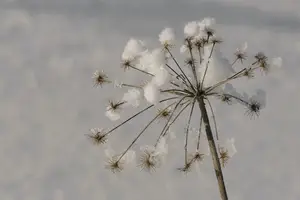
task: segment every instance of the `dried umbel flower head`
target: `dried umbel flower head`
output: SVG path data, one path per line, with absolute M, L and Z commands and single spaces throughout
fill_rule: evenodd
M 261 107 L 262 107 L 260 102 L 259 102 L 255 100 L 250 100 L 250 101 L 247 108 L 246 113 L 248 115 L 252 118 L 254 117 L 258 117 L 260 113 Z
M 228 154 L 228 150 L 222 147 L 220 147 L 219 150 L 220 158 L 219 158 L 221 162 L 223 168 L 224 166 L 225 168 L 225 163 L 226 165 L 229 159 L 230 158 Z
M 106 143 L 107 139 L 106 134 L 103 129 L 98 128 L 94 128 L 90 130 L 91 132 L 91 134 L 87 134 L 87 136 L 91 139 L 93 143 L 97 145 Z
M 164 119 L 168 119 L 166 118 L 170 117 L 172 110 L 170 109 L 158 109 L 158 111 L 160 118 Z
M 138 165 L 141 169 L 152 172 L 160 167 L 169 151 L 168 147 L 170 131 L 176 124 L 181 124 L 179 128 L 184 129 L 184 166 L 178 169 L 187 174 L 193 167 L 203 162 L 204 156 L 212 156 L 214 169 L 218 181 L 220 193 L 223 200 L 228 200 L 221 166 L 224 166 L 236 151 L 233 140 L 228 140 L 218 148 L 220 141 L 217 123 L 217 117 L 214 112 L 213 100 L 217 99 L 230 105 L 236 101 L 247 109 L 246 113 L 251 118 L 258 116 L 265 103 L 258 97 L 265 94 L 260 91 L 249 99 L 247 94 L 237 92 L 231 83 L 243 77 L 253 78 L 255 72 L 259 69 L 266 71 L 271 67 L 266 56 L 261 52 L 252 57 L 246 55 L 247 44 L 235 52 L 235 59 L 230 61 L 222 54 L 220 46 L 222 42 L 217 35 L 214 18 L 206 18 L 201 21 L 188 22 L 184 28 L 184 43 L 180 50 L 183 56 L 184 64 L 180 63 L 172 51 L 174 46 L 175 34 L 171 28 L 165 28 L 159 35 L 160 48 L 148 49 L 142 41 L 131 38 L 126 45 L 122 57 L 122 66 L 126 69 L 134 69 L 129 72 L 137 73 L 138 83 L 133 82 L 127 83 L 118 81 L 118 94 L 122 88 L 126 90 L 121 101 L 110 101 L 105 114 L 113 121 L 121 119 L 120 111 L 128 113 L 135 109 L 139 110 L 129 117 L 105 132 L 96 130 L 89 136 L 96 144 L 103 144 L 111 134 L 115 134 L 117 129 L 130 123 L 152 109 L 159 110 L 142 128 L 123 152 L 110 158 L 106 167 L 115 173 L 123 171 L 125 165 L 128 159 L 127 155 L 134 149 L 140 138 L 144 136 L 151 127 L 152 132 L 157 133 L 151 126 L 161 118 L 165 124 L 156 135 L 156 143 L 142 150 Z M 102 85 L 110 82 L 104 73 L 96 72 L 95 77 L 96 85 Z M 199 132 L 196 138 L 190 138 L 192 126 Z M 191 144 L 197 143 L 196 152 L 188 155 Z M 238 61 L 244 66 L 247 58 L 251 64 L 238 69 L 235 65 Z M 139 121 L 133 125 L 136 130 L 141 123 Z M 281 59 L 276 59 L 275 63 L 281 64 Z M 207 134 L 201 136 L 201 131 Z M 196 105 L 200 109 L 193 109 Z M 195 116 L 194 112 L 201 112 Z M 144 108 L 138 109 L 142 104 Z M 184 67 L 186 63 L 190 67 Z M 182 126 L 183 121 L 186 126 Z
M 149 149 L 144 149 L 141 154 L 140 157 L 138 166 L 143 170 L 145 170 L 149 172 L 153 172 L 160 166 L 161 162 L 161 160 L 160 155 L 153 150 Z
M 194 163 L 190 162 L 186 162 L 188 163 L 185 163 L 183 167 L 180 167 L 176 169 L 179 170 L 179 171 L 185 173 L 183 174 L 187 174 L 192 171 L 192 164 Z
M 116 173 L 121 172 L 124 168 L 124 162 L 118 158 L 120 157 L 118 156 L 114 156 L 110 158 L 109 158 L 106 165 L 106 169 L 108 169 L 114 173 Z
M 98 70 L 94 73 L 93 77 L 94 81 L 94 86 L 101 86 L 101 88 L 104 84 L 111 83 L 111 82 L 108 78 L 108 76 L 102 71 L 98 71 Z

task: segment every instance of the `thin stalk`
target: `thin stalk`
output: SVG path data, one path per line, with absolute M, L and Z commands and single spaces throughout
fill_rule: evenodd
M 196 88 L 198 91 L 198 78 L 196 73 L 196 69 L 195 65 L 194 58 L 192 50 L 192 45 L 190 41 L 188 41 L 189 45 L 189 47 L 188 47 L 191 58 L 193 62 L 192 63 L 192 70 L 195 81 L 197 88 Z
M 175 106 L 167 121 L 160 134 L 156 142 L 155 147 L 156 147 L 161 137 L 163 136 L 168 125 L 176 110 L 182 101 L 186 98 L 188 97 L 185 96 L 181 98 Z
M 213 51 L 215 46 L 215 43 L 213 43 L 213 45 L 211 49 L 210 54 L 207 61 L 205 71 L 201 82 L 201 86 L 199 87 L 201 87 L 200 91 L 202 91 L 205 78 L 206 74 L 207 74 L 208 66 L 210 62 L 210 60 L 212 56 Z
M 233 98 L 243 103 L 248 106 L 249 104 L 250 103 L 240 98 L 230 94 L 222 94 L 228 97 Z M 218 96 L 220 96 L 219 94 Z
M 166 65 L 170 70 L 176 74 L 176 78 L 179 77 L 177 78 L 181 77 L 180 78 L 187 87 L 189 87 L 186 83 L 185 79 L 180 75 L 182 74 L 178 74 L 171 66 L 166 63 Z
M 133 88 L 142 89 L 142 87 L 140 86 L 138 86 L 130 84 L 126 84 L 122 83 L 121 86 Z
M 199 96 L 197 99 L 201 113 L 203 117 L 203 121 L 205 125 L 205 129 L 210 150 L 212 157 L 215 173 L 218 183 L 220 195 L 222 200 L 228 200 L 228 198 L 224 181 L 222 170 L 217 150 L 213 136 L 210 125 L 209 119 L 205 105 L 205 103 L 203 97 Z
M 197 144 L 197 150 L 199 150 L 200 146 L 200 141 L 201 133 L 203 118 L 201 114 L 200 123 L 199 130 Z
M 117 162 L 119 162 L 122 158 L 135 143 L 147 129 L 160 115 L 160 113 L 158 113 L 143 129 L 131 143 L 128 147 L 121 155 L 118 159 Z M 163 110 L 166 110 L 167 109 L 176 103 L 176 102 L 173 103 L 164 108 Z
M 105 136 L 107 136 L 115 130 L 117 129 L 131 120 L 137 116 L 141 114 L 154 106 L 154 104 L 151 105 L 138 112 L 121 123 L 110 130 L 106 133 L 105 132 Z M 158 102 L 161 103 L 165 101 L 171 100 L 179 98 L 180 97 L 169 97 L 171 98 L 164 99 Z
M 137 68 L 131 65 L 129 65 L 129 67 L 136 70 L 148 75 L 153 76 L 154 76 L 154 75 L 150 73 L 143 70 Z
M 195 99 L 194 98 L 192 105 L 188 120 L 188 121 L 185 133 L 185 148 L 184 146 L 185 154 L 185 164 L 189 163 L 188 162 L 187 158 L 188 156 L 187 157 L 188 149 L 188 143 L 189 129 L 192 116 L 194 108 L 195 103 Z
M 170 50 L 167 48 L 166 49 L 171 56 L 173 60 L 181 72 L 185 78 L 189 83 L 190 84 L 190 88 L 194 90 L 195 91 L 196 91 L 189 79 L 184 72 L 177 61 L 174 57 Z
M 240 77 L 241 74 L 247 70 L 249 70 L 249 67 L 248 69 L 246 68 L 243 69 L 238 72 L 234 74 L 228 78 L 208 88 L 206 92 L 210 92 L 211 91 L 217 87 L 226 83 L 226 82 L 230 82 L 229 81 Z M 252 68 L 250 66 L 251 71 L 253 71 L 257 69 L 258 68 L 260 67 L 256 67 Z
M 198 49 L 199 57 L 200 61 L 199 62 L 201 65 L 202 61 L 202 56 L 201 51 L 201 47 L 196 48 Z
M 168 125 L 164 132 L 163 136 L 164 136 L 168 133 L 167 132 L 173 123 L 175 123 L 175 122 L 182 113 L 190 104 L 190 100 L 188 101 L 189 103 L 184 106 L 177 114 L 174 118 L 172 122 L 168 124 Z

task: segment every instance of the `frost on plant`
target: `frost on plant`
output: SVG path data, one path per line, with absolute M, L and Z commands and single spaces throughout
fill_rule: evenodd
M 136 166 L 146 171 L 153 172 L 163 164 L 168 153 L 168 146 L 172 139 L 177 138 L 171 128 L 176 126 L 177 122 L 184 121 L 187 126 L 182 130 L 177 127 L 177 136 L 182 135 L 184 139 L 183 143 L 184 159 L 181 166 L 175 166 L 178 170 L 185 173 L 190 172 L 193 168 L 197 168 L 211 156 L 222 200 L 228 199 L 222 169 L 230 160 L 236 152 L 233 138 L 225 140 L 219 138 L 217 122 L 212 101 L 214 99 L 228 105 L 239 104 L 245 108 L 245 114 L 252 118 L 258 117 L 266 102 L 266 95 L 263 90 L 259 90 L 251 96 L 244 92 L 237 91 L 234 87 L 234 80 L 241 79 L 248 81 L 255 76 L 256 71 L 260 70 L 265 73 L 269 72 L 274 66 L 279 68 L 282 64 L 282 60 L 278 57 L 270 60 L 262 51 L 250 56 L 247 52 L 248 43 L 244 43 L 233 52 L 234 59 L 229 59 L 224 56 L 220 48 L 222 41 L 218 34 L 214 18 L 206 18 L 200 21 L 193 21 L 186 24 L 183 31 L 185 36 L 179 46 L 181 58 L 176 58 L 174 53 L 176 45 L 174 30 L 166 27 L 158 36 L 160 47 L 153 49 L 147 48 L 143 41 L 132 38 L 126 44 L 121 59 L 121 67 L 125 69 L 124 73 L 136 73 L 144 78 L 142 83 L 133 81 L 126 83 L 119 80 L 111 81 L 111 78 L 102 71 L 96 71 L 93 78 L 96 86 L 103 86 L 113 82 L 114 89 L 123 92 L 123 98 L 109 101 L 104 115 L 113 121 L 122 120 L 110 129 L 92 129 L 88 137 L 96 144 L 102 144 L 109 141 L 109 136 L 132 120 L 138 120 L 141 115 L 145 115 L 151 109 L 156 110 L 156 115 L 149 117 L 149 123 L 134 128 L 138 133 L 124 151 L 109 156 L 106 167 L 115 173 L 125 170 L 127 165 L 135 160 L 136 145 L 149 127 L 156 125 L 159 131 L 155 131 L 157 137 L 156 142 L 142 147 L 138 150 Z M 128 118 L 121 120 L 123 112 L 131 112 L 136 109 L 134 114 Z M 195 112 L 200 112 L 200 118 L 193 121 Z M 196 137 L 191 137 L 191 133 L 196 133 Z M 226 133 L 222 133 L 222 138 L 226 137 Z

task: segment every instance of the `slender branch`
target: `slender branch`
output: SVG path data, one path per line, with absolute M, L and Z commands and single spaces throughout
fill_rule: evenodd
M 191 58 L 192 62 L 193 60 L 192 65 L 192 70 L 193 74 L 196 84 L 197 88 L 196 88 L 198 91 L 198 78 L 196 73 L 196 69 L 195 65 L 194 58 L 192 50 L 192 45 L 189 39 L 188 42 L 188 47 Z
M 190 100 L 186 102 L 189 102 L 189 103 L 184 106 L 177 114 L 174 118 L 172 122 L 168 124 L 168 125 L 164 132 L 163 136 L 164 136 L 168 133 L 167 132 L 173 123 L 175 123 L 175 122 L 185 109 L 190 105 Z
M 185 164 L 187 164 L 188 163 L 187 158 L 188 148 L 187 150 L 188 144 L 188 140 L 189 132 L 190 124 L 193 112 L 196 99 L 194 98 L 191 109 L 189 116 L 187 125 L 185 133 L 185 148 L 184 146 L 185 152 Z
M 158 143 L 161 137 L 163 137 L 164 133 L 164 132 L 170 121 L 176 110 L 182 101 L 186 98 L 188 97 L 185 96 L 181 98 L 175 106 L 167 121 L 160 134 L 156 142 L 155 146 L 157 146 Z
M 184 96 L 184 94 L 187 95 L 194 95 L 187 90 L 175 89 L 167 89 L 165 90 L 160 90 L 160 92 L 165 93 L 175 93 L 176 92 L 183 93 Z
M 185 78 L 180 75 L 182 74 L 180 74 L 174 70 L 171 66 L 166 63 L 166 66 L 173 72 L 178 76 L 176 76 L 177 80 L 179 77 L 187 87 L 189 87 L 186 83 L 185 79 L 183 79 Z
M 250 103 L 236 96 L 229 94 L 221 94 L 228 97 L 233 98 L 243 103 L 248 106 L 249 104 Z M 217 95 L 220 96 L 222 95 Z
M 205 105 L 204 100 L 202 96 L 201 96 L 197 98 L 201 113 L 203 117 L 203 121 L 205 125 L 205 129 L 209 145 L 210 151 L 212 156 L 213 164 L 214 168 L 218 183 L 220 195 L 222 200 L 228 200 L 228 198 L 224 181 L 222 170 L 217 150 L 213 136 L 211 129 L 207 112 Z
M 210 54 L 207 61 L 205 71 L 201 82 L 201 86 L 199 87 L 201 87 L 200 91 L 202 91 L 205 78 L 206 74 L 207 74 L 208 66 L 210 62 L 211 56 L 212 58 L 212 53 L 214 49 L 215 45 L 215 43 L 213 43 L 213 45 L 211 49 Z
M 151 105 L 138 112 L 121 123 L 110 130 L 106 133 L 105 132 L 105 136 L 107 136 L 115 130 L 117 129 L 131 120 L 142 113 L 146 111 L 154 106 L 154 104 Z M 171 98 L 164 99 L 158 102 L 160 103 L 170 100 L 176 99 L 180 97 L 169 97 Z
M 119 162 L 122 158 L 135 143 L 147 129 L 160 115 L 160 113 L 158 113 L 144 128 L 137 136 L 128 147 L 121 155 L 118 159 L 117 162 Z M 167 109 L 176 103 L 176 102 L 173 103 L 164 108 L 163 111 Z
M 246 71 L 249 70 L 253 71 L 259 68 L 259 66 L 253 68 L 252 67 L 248 68 L 245 68 L 234 74 L 228 78 L 224 80 L 219 82 L 220 83 L 217 83 L 214 85 L 208 88 L 207 89 L 205 92 L 209 92 L 215 89 L 215 88 L 220 86 L 231 80 L 241 77 L 240 75 Z
M 138 86 L 130 84 L 126 84 L 122 83 L 121 86 L 130 87 L 131 88 L 135 88 L 142 89 L 142 87 L 140 86 Z
M 131 65 L 128 65 L 128 67 L 129 67 L 136 70 L 148 75 L 153 76 L 155 75 L 153 74 L 152 74 L 143 70 L 139 69 L 138 68 Z
M 166 47 L 166 49 L 171 56 L 173 60 L 181 72 L 185 78 L 189 83 L 192 90 L 193 89 L 195 91 L 196 91 L 193 85 L 190 81 L 189 79 L 184 72 L 177 61 L 174 57 L 170 50 L 168 50 L 170 49 Z
M 200 141 L 201 133 L 203 118 L 201 114 L 200 123 L 199 130 L 197 144 L 197 150 L 199 150 L 200 146 Z
M 202 62 L 202 56 L 201 51 L 201 47 L 200 46 L 197 48 L 198 50 L 200 62 L 199 60 L 200 65 Z

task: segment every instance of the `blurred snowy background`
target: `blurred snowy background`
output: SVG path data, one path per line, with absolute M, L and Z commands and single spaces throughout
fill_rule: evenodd
M 205 17 L 214 17 L 219 25 L 220 33 L 225 41 L 222 45 L 222 52 L 231 59 L 236 48 L 247 40 L 250 54 L 263 51 L 270 57 L 282 56 L 283 62 L 282 70 L 273 72 L 267 76 L 258 76 L 255 80 L 239 84 L 237 88 L 252 92 L 258 87 L 267 91 L 267 105 L 257 120 L 251 120 L 244 115 L 245 109 L 239 106 L 230 107 L 217 104 L 216 111 L 220 134 L 235 138 L 238 152 L 224 169 L 224 173 L 230 199 L 235 200 L 271 199 L 275 200 L 290 199 L 300 199 L 300 178 L 298 174 L 300 142 L 299 128 L 300 98 L 299 88 L 300 16 L 300 0 L 217 0 L 213 1 L 193 0 L 109 0 L 0 0 L 0 200 L 7 200 L 111 200 L 170 199 L 174 200 L 191 199 L 218 199 L 219 195 L 213 171 L 208 164 L 199 174 L 193 173 L 186 177 L 176 172 L 176 166 L 167 162 L 164 167 L 152 175 L 137 170 L 130 170 L 120 176 L 114 176 L 103 167 L 104 161 L 103 150 L 91 144 L 84 135 L 92 128 L 113 125 L 104 115 L 107 98 L 119 95 L 107 88 L 101 89 L 93 88 L 92 75 L 95 70 L 104 69 L 112 77 L 121 76 L 120 59 L 123 48 L 129 38 L 134 37 L 151 42 L 157 40 L 158 35 L 165 26 L 174 27 L 178 39 L 182 39 L 184 24 L 189 21 L 200 20 Z M 133 123 L 118 131 L 112 139 L 112 145 L 118 150 L 125 148 L 137 131 Z M 170 147 L 174 153 L 183 151 L 182 141 L 177 141 Z M 177 135 L 183 131 L 178 128 Z

